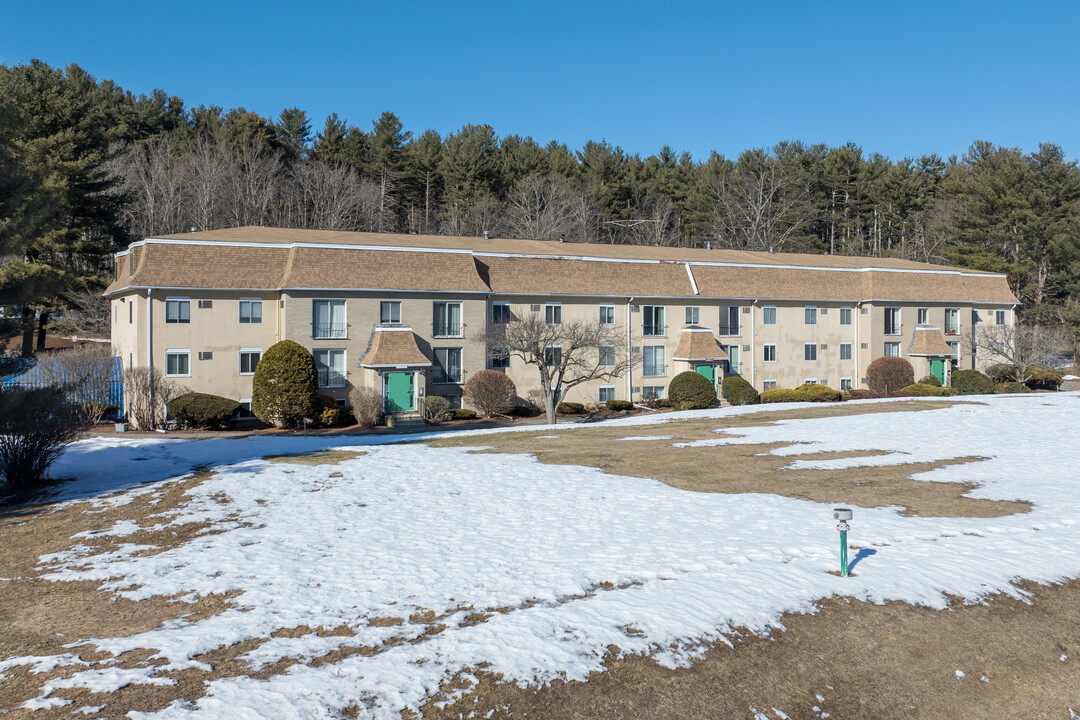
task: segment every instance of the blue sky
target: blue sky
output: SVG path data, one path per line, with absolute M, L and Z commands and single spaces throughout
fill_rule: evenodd
M 895 159 L 925 153 L 962 154 L 975 138 L 1033 151 L 1041 141 L 1058 142 L 1072 159 L 1080 152 L 1080 2 L 873 2 L 587 2 L 279 2 L 69 2 L 0 0 L 0 64 L 19 64 L 36 57 L 56 66 L 76 62 L 99 79 L 109 78 L 137 94 L 160 87 L 188 103 L 240 106 L 272 117 L 289 105 L 306 109 L 317 129 L 331 110 L 366 130 L 383 109 L 394 111 L 414 134 L 431 127 L 445 135 L 467 123 L 491 123 L 499 135 L 531 135 L 543 144 L 554 138 L 575 148 L 599 138 L 646 156 L 666 144 L 704 160 L 713 148 L 726 155 L 788 139 L 837 144 L 852 142 Z

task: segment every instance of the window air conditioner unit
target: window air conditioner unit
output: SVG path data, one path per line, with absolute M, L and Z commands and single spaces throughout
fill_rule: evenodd
M 532 312 L 540 312 L 542 307 L 541 305 L 537 304 L 531 304 L 530 308 Z
M 198 360 L 211 360 L 214 354 L 210 351 L 199 351 L 198 354 Z

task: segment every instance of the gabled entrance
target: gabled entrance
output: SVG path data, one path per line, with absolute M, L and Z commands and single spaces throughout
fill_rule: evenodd
M 936 357 L 938 358 L 930 358 L 930 370 L 932 375 L 944 386 L 946 382 L 945 377 L 945 363 L 944 358 Z

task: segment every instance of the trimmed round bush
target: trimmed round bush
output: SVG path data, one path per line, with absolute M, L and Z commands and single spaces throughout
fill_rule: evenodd
M 728 376 L 722 382 L 721 389 L 723 398 L 733 405 L 743 405 L 756 404 L 760 402 L 759 394 L 753 386 L 747 381 L 741 377 L 737 376 Z
M 584 412 L 584 406 L 582 403 L 572 402 L 560 402 L 556 409 L 558 414 L 579 414 Z
M 1004 384 L 1000 392 L 1008 394 L 1021 393 L 1026 393 L 1033 392 L 1025 385 L 1015 381 Z
M 1059 373 L 1053 370 L 1037 365 L 1033 365 L 1028 368 L 1029 376 L 1025 384 L 1030 388 L 1034 390 L 1057 390 L 1063 381 L 1063 376 Z
M 177 397 L 167 403 L 168 414 L 183 428 L 204 429 L 202 428 L 218 429 L 227 427 L 230 421 L 236 414 L 240 407 L 240 402 L 212 394 L 192 392 Z
M 466 408 L 453 408 L 446 411 L 441 417 L 443 420 L 468 420 L 475 419 L 478 413 L 474 410 Z
M 934 386 L 935 387 L 942 387 L 942 383 L 936 376 L 932 375 L 927 375 L 918 381 L 918 384 Z
M 677 410 L 702 409 L 715 407 L 717 398 L 715 388 L 712 382 L 700 374 L 694 371 L 685 371 L 675 376 L 670 383 L 667 395 L 672 407 Z
M 355 418 L 349 408 L 337 404 L 336 400 L 332 397 L 328 395 L 319 395 L 320 409 L 315 423 L 320 427 L 329 428 L 342 427 L 352 425 L 356 423 Z
M 253 379 L 252 402 L 252 412 L 263 422 L 289 428 L 299 427 L 305 418 L 315 419 L 320 406 L 318 395 L 318 373 L 313 357 L 307 349 L 292 340 L 282 340 L 268 349 L 256 367 Z
M 516 405 L 511 411 L 511 415 L 519 417 L 536 417 L 544 412 L 531 403 Z
M 633 409 L 633 403 L 625 400 L 610 400 L 605 403 L 606 408 L 610 411 L 625 411 Z
M 956 370 L 951 375 L 951 385 L 959 395 L 988 394 L 993 394 L 995 389 L 993 380 L 987 375 L 977 370 Z
M 995 383 L 1000 384 L 1016 381 L 1016 371 L 1013 366 L 1003 363 L 997 363 L 988 367 L 986 373 Z
M 906 394 L 932 397 L 953 396 L 957 394 L 956 389 L 932 385 L 920 382 L 901 389 L 897 394 Z
M 766 391 L 760 394 L 760 403 L 797 402 L 839 402 L 844 400 L 844 393 L 824 385 L 807 383 L 793 389 L 776 389 Z
M 464 399 L 481 414 L 488 417 L 496 415 L 507 415 L 515 406 L 517 402 L 517 388 L 513 381 L 504 373 L 497 370 L 482 370 L 472 375 L 465 384 L 463 390 Z
M 871 362 L 867 369 L 867 384 L 872 393 L 883 394 L 914 384 L 914 371 L 910 362 L 903 358 L 895 357 L 881 357 Z

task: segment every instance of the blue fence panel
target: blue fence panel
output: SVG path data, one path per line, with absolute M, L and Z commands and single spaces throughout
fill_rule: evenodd
M 112 368 L 111 377 L 105 397 L 100 397 L 100 392 L 87 395 L 76 391 L 69 392 L 69 399 L 76 403 L 102 403 L 115 406 L 120 409 L 121 415 L 123 408 L 123 374 L 122 363 L 120 357 L 114 357 L 112 361 Z M 0 379 L 0 391 L 15 388 L 33 389 L 46 387 L 52 384 L 45 381 L 39 367 L 32 365 L 18 374 L 11 375 Z

